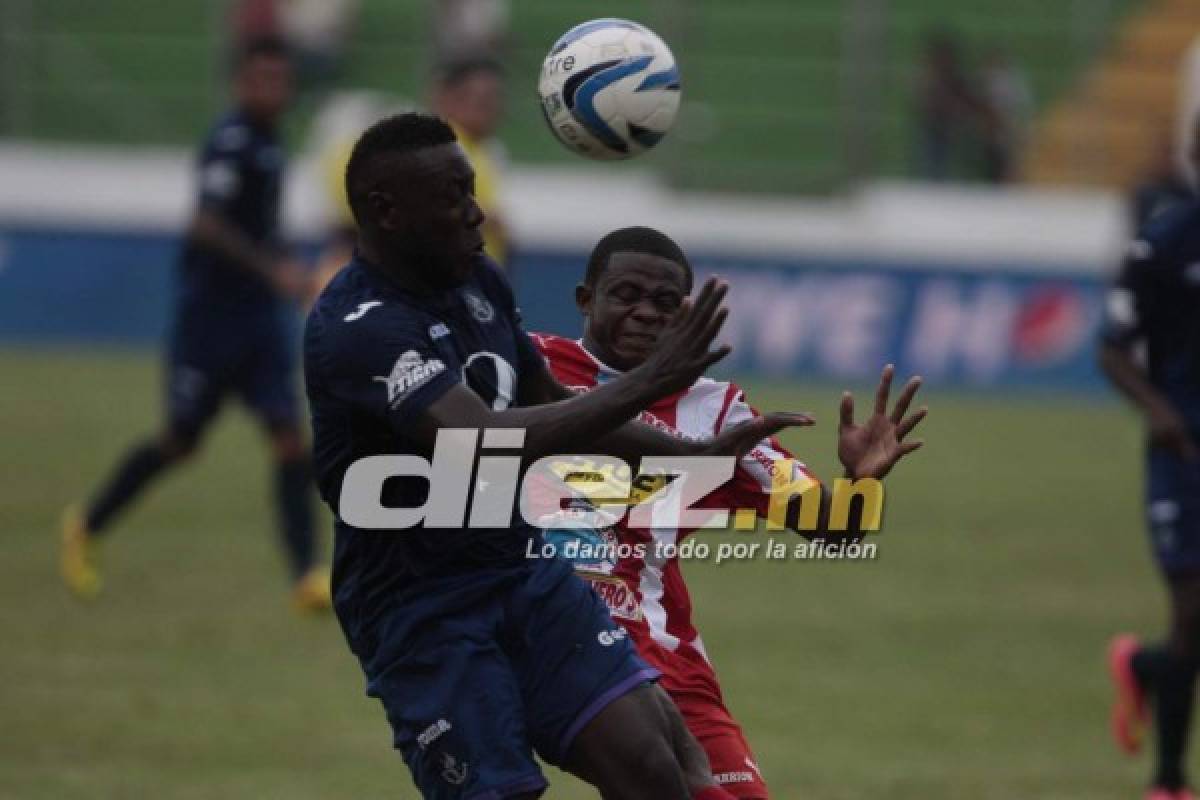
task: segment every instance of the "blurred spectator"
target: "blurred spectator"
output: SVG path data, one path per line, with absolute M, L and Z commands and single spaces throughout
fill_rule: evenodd
M 235 45 L 265 36 L 278 36 L 287 43 L 297 68 L 301 85 L 307 87 L 324 82 L 333 76 L 342 59 L 347 39 L 357 17 L 360 0 L 235 0 L 232 17 Z
M 317 159 L 324 184 L 328 224 L 305 306 L 311 306 L 325 286 L 351 259 L 356 242 L 356 228 L 345 193 L 345 171 L 353 146 L 365 128 L 387 115 L 411 109 L 411 104 L 381 93 L 355 91 L 331 93 L 314 117 L 307 148 Z
M 1033 96 L 1029 81 L 1023 70 L 1003 50 L 994 50 L 989 56 L 983 72 L 983 93 L 990 112 L 988 128 L 984 143 L 984 178 L 992 183 L 1006 183 L 1012 180 L 1020 151 L 1033 109 Z
M 494 137 L 504 111 L 504 74 L 499 62 L 488 58 L 475 58 L 448 63 L 437 72 L 431 100 L 432 110 L 451 124 L 475 172 L 476 180 L 476 198 L 486 217 L 483 229 L 486 250 L 501 266 L 508 267 L 510 243 L 501 208 L 500 182 L 506 158 L 501 145 Z
M 978 145 L 992 128 L 994 115 L 984 95 L 972 79 L 962 59 L 960 43 L 954 35 L 944 32 L 930 34 L 926 44 L 918 89 L 917 106 L 919 145 L 919 176 L 928 180 L 942 181 L 952 177 L 956 164 L 967 164 Z
M 276 36 L 279 32 L 279 24 L 276 0 L 235 0 L 232 7 L 231 22 L 233 37 L 232 43 L 235 49 L 243 43 Z
M 502 56 L 508 35 L 510 8 L 508 0 L 435 0 L 435 63 L 448 63 L 464 59 L 485 56 L 496 58 Z
M 277 0 L 280 32 L 291 48 L 299 68 L 301 81 L 306 85 L 320 84 L 334 77 L 343 58 L 348 37 L 354 26 L 360 5 L 359 0 Z

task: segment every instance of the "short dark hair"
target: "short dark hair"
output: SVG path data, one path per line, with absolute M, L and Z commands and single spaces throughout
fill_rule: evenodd
M 637 253 L 661 257 L 671 261 L 683 268 L 686 278 L 688 291 L 692 288 L 693 278 L 693 270 L 684 252 L 671 238 L 659 231 L 648 227 L 636 226 L 616 230 L 606 235 L 595 245 L 588 259 L 584 281 L 586 286 L 594 287 L 614 254 L 624 252 Z
M 254 59 L 261 57 L 290 59 L 291 51 L 284 39 L 276 36 L 259 36 L 242 41 L 237 47 L 233 55 L 232 66 L 235 72 Z
M 380 173 L 384 159 L 410 154 L 423 149 L 456 142 L 455 134 L 446 122 L 436 116 L 415 112 L 408 112 L 387 117 L 373 124 L 359 138 L 353 148 L 345 172 L 346 197 L 356 220 L 362 225 L 359 209 L 366 196 L 377 183 L 374 177 Z
M 502 63 L 494 58 L 483 56 L 475 56 L 456 59 L 441 63 L 435 70 L 435 81 L 438 86 L 449 88 L 455 87 L 476 74 L 480 73 L 502 77 L 506 74 Z

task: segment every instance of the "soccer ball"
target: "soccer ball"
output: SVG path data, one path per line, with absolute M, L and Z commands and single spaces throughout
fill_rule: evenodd
M 543 113 L 552 132 L 565 146 L 587 157 L 603 160 L 625 159 L 646 151 L 662 139 L 674 122 L 680 101 L 680 76 L 674 57 L 661 38 L 644 26 L 623 19 L 598 19 L 575 26 L 556 42 L 545 59 L 538 86 Z

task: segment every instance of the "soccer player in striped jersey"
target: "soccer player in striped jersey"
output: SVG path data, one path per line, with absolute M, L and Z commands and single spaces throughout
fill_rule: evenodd
M 662 673 L 661 684 L 678 706 L 688 727 L 706 750 L 717 783 L 740 800 L 768 798 L 768 790 L 741 729 L 727 708 L 717 678 L 692 617 L 691 601 L 677 557 L 663 557 L 693 530 L 672 528 L 632 529 L 625 518 L 607 530 L 548 530 L 546 540 L 558 544 L 560 555 L 571 553 L 565 542 L 575 536 L 591 545 L 577 548 L 576 569 L 608 604 L 611 615 L 628 631 L 641 656 Z M 692 288 L 692 269 L 682 250 L 666 235 L 645 227 L 620 229 L 604 237 L 592 251 L 583 283 L 576 288 L 576 302 L 584 318 L 584 335 L 579 341 L 543 334 L 533 337 L 558 381 L 573 389 L 585 392 L 643 364 Z M 899 460 L 921 446 L 921 440 L 904 441 L 926 414 L 925 407 L 906 415 L 921 380 L 915 377 L 906 384 L 890 414 L 886 408 L 894 369 L 884 369 L 872 415 L 860 424 L 854 423 L 852 395 L 843 394 L 837 452 L 849 478 L 882 478 Z M 758 415 L 734 383 L 701 378 L 691 386 L 660 400 L 640 414 L 640 421 L 691 440 L 709 438 Z M 772 488 L 782 482 L 798 486 L 817 479 L 772 436 L 743 456 L 731 481 L 696 504 L 696 508 L 754 509 L 765 518 Z M 828 495 L 824 495 L 819 528 L 808 535 L 827 537 Z M 859 536 L 853 516 L 850 530 L 841 535 Z M 779 469 L 791 469 L 791 475 L 776 475 Z

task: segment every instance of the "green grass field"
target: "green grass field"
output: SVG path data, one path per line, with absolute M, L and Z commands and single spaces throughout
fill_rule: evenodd
M 689 573 L 704 639 L 779 800 L 1113 798 L 1137 797 L 1149 764 L 1119 757 L 1108 739 L 1103 644 L 1118 629 L 1157 634 L 1165 605 L 1139 528 L 1139 437 L 1133 416 L 1116 404 L 930 393 L 929 446 L 890 480 L 886 526 L 875 562 L 693 564 Z M 87 492 L 131 440 L 154 429 L 159 419 L 157 362 L 151 355 L 36 353 L 0 350 L 0 430 L 5 454 L 0 519 L 5 541 L 0 569 L 0 796 L 7 798 L 415 798 L 378 706 L 363 696 L 361 675 L 333 620 L 300 619 L 289 611 L 268 497 L 268 464 L 256 430 L 241 412 L 228 414 L 195 463 L 169 478 L 120 523 L 104 552 L 108 591 L 91 607 L 69 599 L 56 578 L 56 524 L 63 505 Z M 761 387 L 751 394 L 760 406 L 813 409 L 822 425 L 786 440 L 825 474 L 832 473 L 836 389 Z M 550 798 L 587 798 L 591 793 L 553 770 Z

